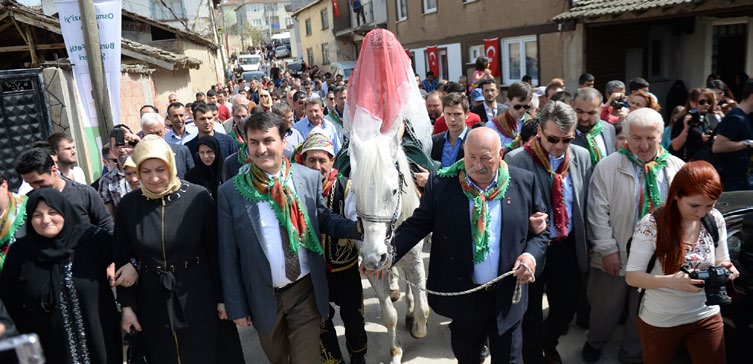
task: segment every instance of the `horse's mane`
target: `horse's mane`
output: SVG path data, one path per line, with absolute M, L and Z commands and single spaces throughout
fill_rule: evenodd
M 385 136 L 380 136 L 373 139 L 361 142 L 359 148 L 357 166 L 352 182 L 354 190 L 358 195 L 364 193 L 358 191 L 368 191 L 368 187 L 373 185 L 382 181 L 384 172 L 390 168 L 394 168 L 395 160 L 392 156 L 391 147 L 391 140 Z M 403 214 L 408 213 L 408 216 L 418 205 L 418 198 L 407 158 L 400 146 L 396 156 L 399 169 L 403 175 L 406 185 L 402 187 L 404 192 L 403 199 Z M 357 196 L 358 200 L 364 201 L 368 196 L 362 196 L 363 200 Z M 388 186 L 391 188 L 399 186 Z

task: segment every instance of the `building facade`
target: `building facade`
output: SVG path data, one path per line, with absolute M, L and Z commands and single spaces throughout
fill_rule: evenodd
M 505 87 L 521 79 L 523 75 L 531 75 L 535 84 L 544 83 L 555 77 L 562 77 L 568 67 L 565 55 L 567 45 L 576 40 L 571 21 L 564 24 L 554 22 L 552 18 L 568 9 L 568 2 L 545 0 L 513 1 L 472 0 L 450 1 L 426 0 L 386 0 L 387 17 L 387 29 L 395 33 L 412 59 L 415 72 L 423 79 L 428 69 L 427 47 L 438 46 L 439 78 L 457 82 L 461 75 L 471 77 L 476 58 L 485 54 L 484 39 L 497 39 L 496 52 L 487 56 L 497 57 L 500 65 L 499 82 Z
M 292 15 L 297 24 L 296 28 L 300 45 L 301 53 L 298 53 L 308 65 L 317 65 L 324 69 L 332 63 L 337 61 L 337 44 L 334 31 L 333 12 L 333 2 L 329 0 L 314 0 L 308 4 L 294 11 Z

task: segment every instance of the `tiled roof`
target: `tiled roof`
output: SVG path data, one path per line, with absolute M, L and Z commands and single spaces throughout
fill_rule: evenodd
M 573 4 L 569 11 L 565 12 L 554 17 L 553 21 L 562 21 L 581 18 L 591 18 L 606 15 L 617 14 L 636 11 L 643 11 L 651 9 L 672 6 L 680 4 L 696 2 L 703 2 L 700 0 L 581 0 L 577 1 L 573 1 Z

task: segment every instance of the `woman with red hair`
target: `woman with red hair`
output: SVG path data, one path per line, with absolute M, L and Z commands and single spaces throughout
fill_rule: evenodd
M 706 270 L 713 266 L 720 266 L 729 270 L 729 280 L 735 279 L 740 274 L 730 261 L 727 245 L 725 223 L 721 213 L 713 208 L 723 190 L 720 179 L 714 167 L 705 161 L 695 161 L 684 165 L 678 172 L 670 185 L 665 206 L 643 217 L 637 225 L 632 240 L 626 271 L 626 279 L 628 284 L 645 290 L 645 296 L 640 303 L 637 326 L 642 346 L 644 363 L 671 363 L 679 346 L 684 344 L 694 363 L 709 362 L 725 363 L 724 328 L 718 305 L 708 306 L 702 280 L 690 278 L 688 272 Z M 714 241 L 713 234 L 702 221 L 707 215 L 717 228 L 718 242 Z M 652 261 L 656 263 L 650 273 L 646 272 Z

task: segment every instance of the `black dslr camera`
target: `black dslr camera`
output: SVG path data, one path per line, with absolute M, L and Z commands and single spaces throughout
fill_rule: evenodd
M 706 305 L 709 306 L 724 304 L 730 304 L 732 301 L 728 295 L 726 289 L 726 282 L 730 274 L 729 270 L 720 266 L 711 266 L 706 270 L 696 270 L 689 273 L 690 278 L 693 279 L 703 280 L 704 284 L 698 286 L 704 288 L 706 296 Z
M 693 127 L 698 127 L 702 126 L 702 119 L 700 113 L 695 109 L 689 111 L 690 116 L 691 114 L 691 119 L 688 123 L 688 126 L 692 128 Z
M 629 106 L 628 101 L 626 97 L 624 97 L 620 99 L 616 99 L 612 100 L 611 105 L 614 109 L 629 108 Z

